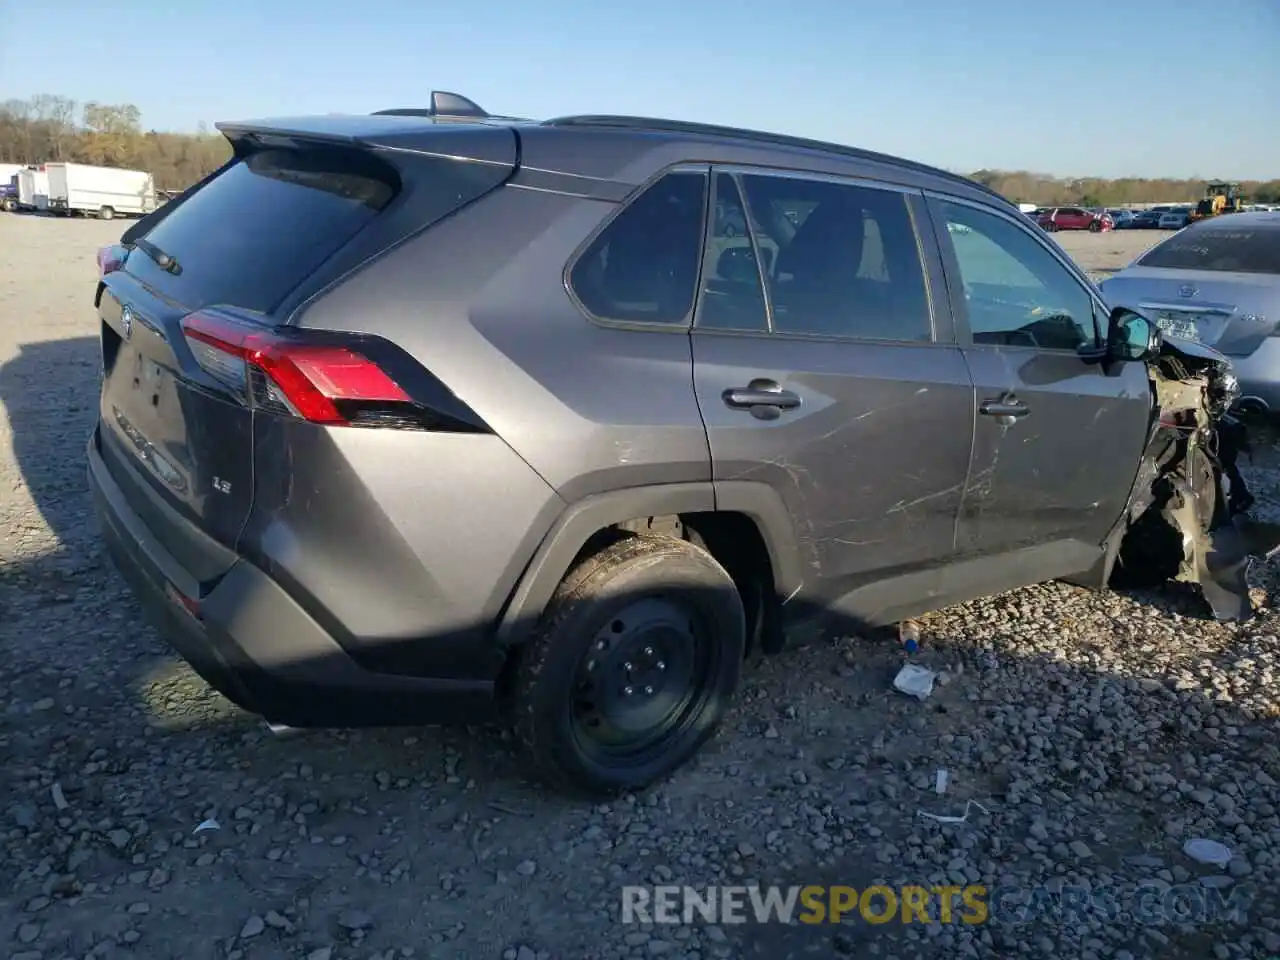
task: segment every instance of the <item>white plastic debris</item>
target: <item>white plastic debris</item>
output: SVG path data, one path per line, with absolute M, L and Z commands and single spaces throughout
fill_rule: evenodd
M 903 693 L 923 701 L 931 695 L 937 674 L 935 672 L 914 664 L 906 664 L 901 669 L 893 681 L 894 688 Z
M 195 827 L 193 834 L 196 834 L 206 830 L 220 830 L 220 825 L 216 819 L 206 819 Z
M 60 784 L 55 782 L 51 788 L 51 794 L 53 802 L 57 810 L 61 811 L 66 810 L 69 806 Z
M 1194 838 L 1186 841 L 1182 850 L 1190 857 L 1200 863 L 1224 867 L 1231 861 L 1233 855 L 1230 849 L 1216 841 L 1203 838 Z
M 944 794 L 948 783 L 949 776 L 948 771 L 944 768 L 940 768 L 936 771 L 935 784 L 935 793 L 939 795 Z
M 933 814 L 922 810 L 917 811 L 919 816 L 942 824 L 957 824 L 966 822 L 972 808 L 976 808 L 985 814 L 990 815 L 990 811 L 975 800 L 969 799 L 966 803 L 963 814 L 958 816 Z

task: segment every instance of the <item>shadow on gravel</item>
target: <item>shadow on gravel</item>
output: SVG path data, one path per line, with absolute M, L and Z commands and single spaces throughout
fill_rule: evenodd
M 100 353 L 97 339 L 87 337 L 23 344 L 17 356 L 0 366 L 0 403 L 10 424 L 15 459 L 23 481 L 46 524 L 64 550 L 80 546 L 95 530 L 86 526 L 87 487 L 83 454 L 96 416 L 99 388 Z M 6 321 L 20 323 L 21 317 L 11 317 Z
M 1158 885 L 1157 913 L 1198 890 L 1202 912 L 1212 904 L 1200 877 L 1225 874 L 1193 863 L 1179 849 L 1189 837 L 1217 838 L 1237 850 L 1230 889 L 1258 888 L 1248 917 L 1279 916 L 1280 848 L 1275 781 L 1280 780 L 1280 725 L 1255 666 L 1260 631 L 1276 632 L 1274 612 L 1244 627 L 1213 625 L 1194 590 L 1171 588 L 1073 603 L 1086 592 L 1057 584 L 1017 591 L 927 618 L 926 644 L 918 660 L 947 678 L 926 702 L 916 702 L 889 689 L 903 655 L 882 633 L 851 622 L 833 624 L 830 639 L 787 650 L 747 673 L 725 731 L 688 768 L 647 794 L 601 808 L 572 803 L 519 781 L 506 733 L 494 725 L 465 729 L 341 730 L 276 740 L 201 684 L 142 625 L 138 604 L 106 564 L 84 481 L 84 448 L 97 404 L 97 343 L 84 338 L 28 346 L 0 371 L 0 390 L 24 482 L 70 565 L 56 584 L 39 575 L 42 558 L 3 572 L 6 631 L 0 673 L 19 694 L 0 717 L 9 780 L 0 793 L 13 860 L 1 871 L 19 897 L 78 898 L 90 882 L 105 892 L 140 863 L 183 874 L 192 901 L 221 910 L 148 935 L 151 949 L 180 951 L 185 940 L 226 937 L 265 902 L 286 912 L 360 903 L 399 944 L 425 942 L 429 931 L 472 916 L 473 905 L 415 884 L 400 888 L 348 868 L 351 862 L 401 861 L 420 875 L 526 876 L 525 859 L 542 854 L 537 879 L 501 894 L 518 905 L 512 929 L 565 944 L 557 956 L 600 956 L 602 937 L 615 942 L 623 884 L 726 884 L 942 886 L 981 883 L 1010 897 L 992 901 L 993 923 L 964 931 L 956 924 L 848 923 L 824 926 L 725 924 L 702 947 L 712 957 L 725 942 L 740 956 L 865 955 L 876 946 L 928 957 L 1046 955 L 1065 942 L 1080 956 L 1122 943 L 1166 957 L 1205 958 L 1215 942 L 1237 942 L 1240 927 L 1135 917 L 1125 890 L 1142 881 Z M 1109 916 L 1103 899 L 1062 914 L 1063 890 L 1116 891 L 1122 911 Z M 554 933 L 574 911 L 605 920 L 609 933 Z M 969 798 L 988 808 L 958 826 L 932 823 L 916 813 L 959 814 Z M 55 782 L 79 825 L 69 834 L 47 799 Z M 102 892 L 74 909 L 124 915 Z M 68 910 L 60 948 L 85 953 Z M 303 678 L 324 664 L 280 662 L 283 673 Z M 673 928 L 655 925 L 647 942 L 677 944 Z M 212 854 L 202 873 L 191 870 L 188 847 Z M 223 829 L 191 836 L 204 817 L 220 817 Z M 939 767 L 952 776 L 942 797 L 933 790 Z M 459 945 L 451 956 L 494 956 Z

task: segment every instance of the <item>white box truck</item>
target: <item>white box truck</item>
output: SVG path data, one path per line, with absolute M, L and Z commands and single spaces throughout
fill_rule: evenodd
M 49 180 L 47 172 L 42 168 L 28 168 L 20 169 L 17 175 L 16 201 L 19 209 L 28 210 L 45 210 L 48 206 Z
M 110 219 L 118 215 L 140 216 L 155 210 L 155 191 L 153 177 L 148 172 L 70 163 L 48 163 L 44 166 L 48 177 L 48 210 L 59 215 L 78 213 Z

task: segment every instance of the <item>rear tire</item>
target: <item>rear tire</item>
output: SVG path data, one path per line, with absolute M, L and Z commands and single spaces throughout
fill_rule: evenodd
M 1053 222 L 1048 222 L 1045 227 L 1046 231 L 1051 233 L 1056 232 L 1060 229 L 1057 224 Z
M 567 794 L 599 799 L 643 788 L 679 769 L 715 733 L 725 715 L 738 682 L 745 647 L 745 617 L 740 596 L 729 573 L 701 546 L 669 537 L 634 536 L 614 543 L 582 562 L 563 580 L 517 665 L 514 680 L 512 728 L 536 777 Z
M 109 206 L 103 206 L 98 212 L 98 218 L 102 220 L 112 220 L 115 215 L 115 211 Z
M 1090 232 L 1097 233 L 1101 232 L 1102 226 L 1100 222 L 1095 220 L 1090 224 L 1089 229 Z

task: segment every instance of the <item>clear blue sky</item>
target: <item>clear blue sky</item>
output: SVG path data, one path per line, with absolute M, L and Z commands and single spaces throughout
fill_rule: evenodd
M 203 121 L 313 112 L 355 112 L 425 103 L 432 87 L 462 92 L 491 111 L 539 118 L 578 112 L 635 113 L 749 126 L 857 144 L 964 171 L 987 167 L 1070 175 L 1280 178 L 1280 0 L 772 0 L 553 0 L 549 2 L 434 0 L 220 0 L 62 0 L 55 4 L 0 0 L 0 99 L 49 92 L 77 99 L 135 103 L 147 128 L 190 130 Z

